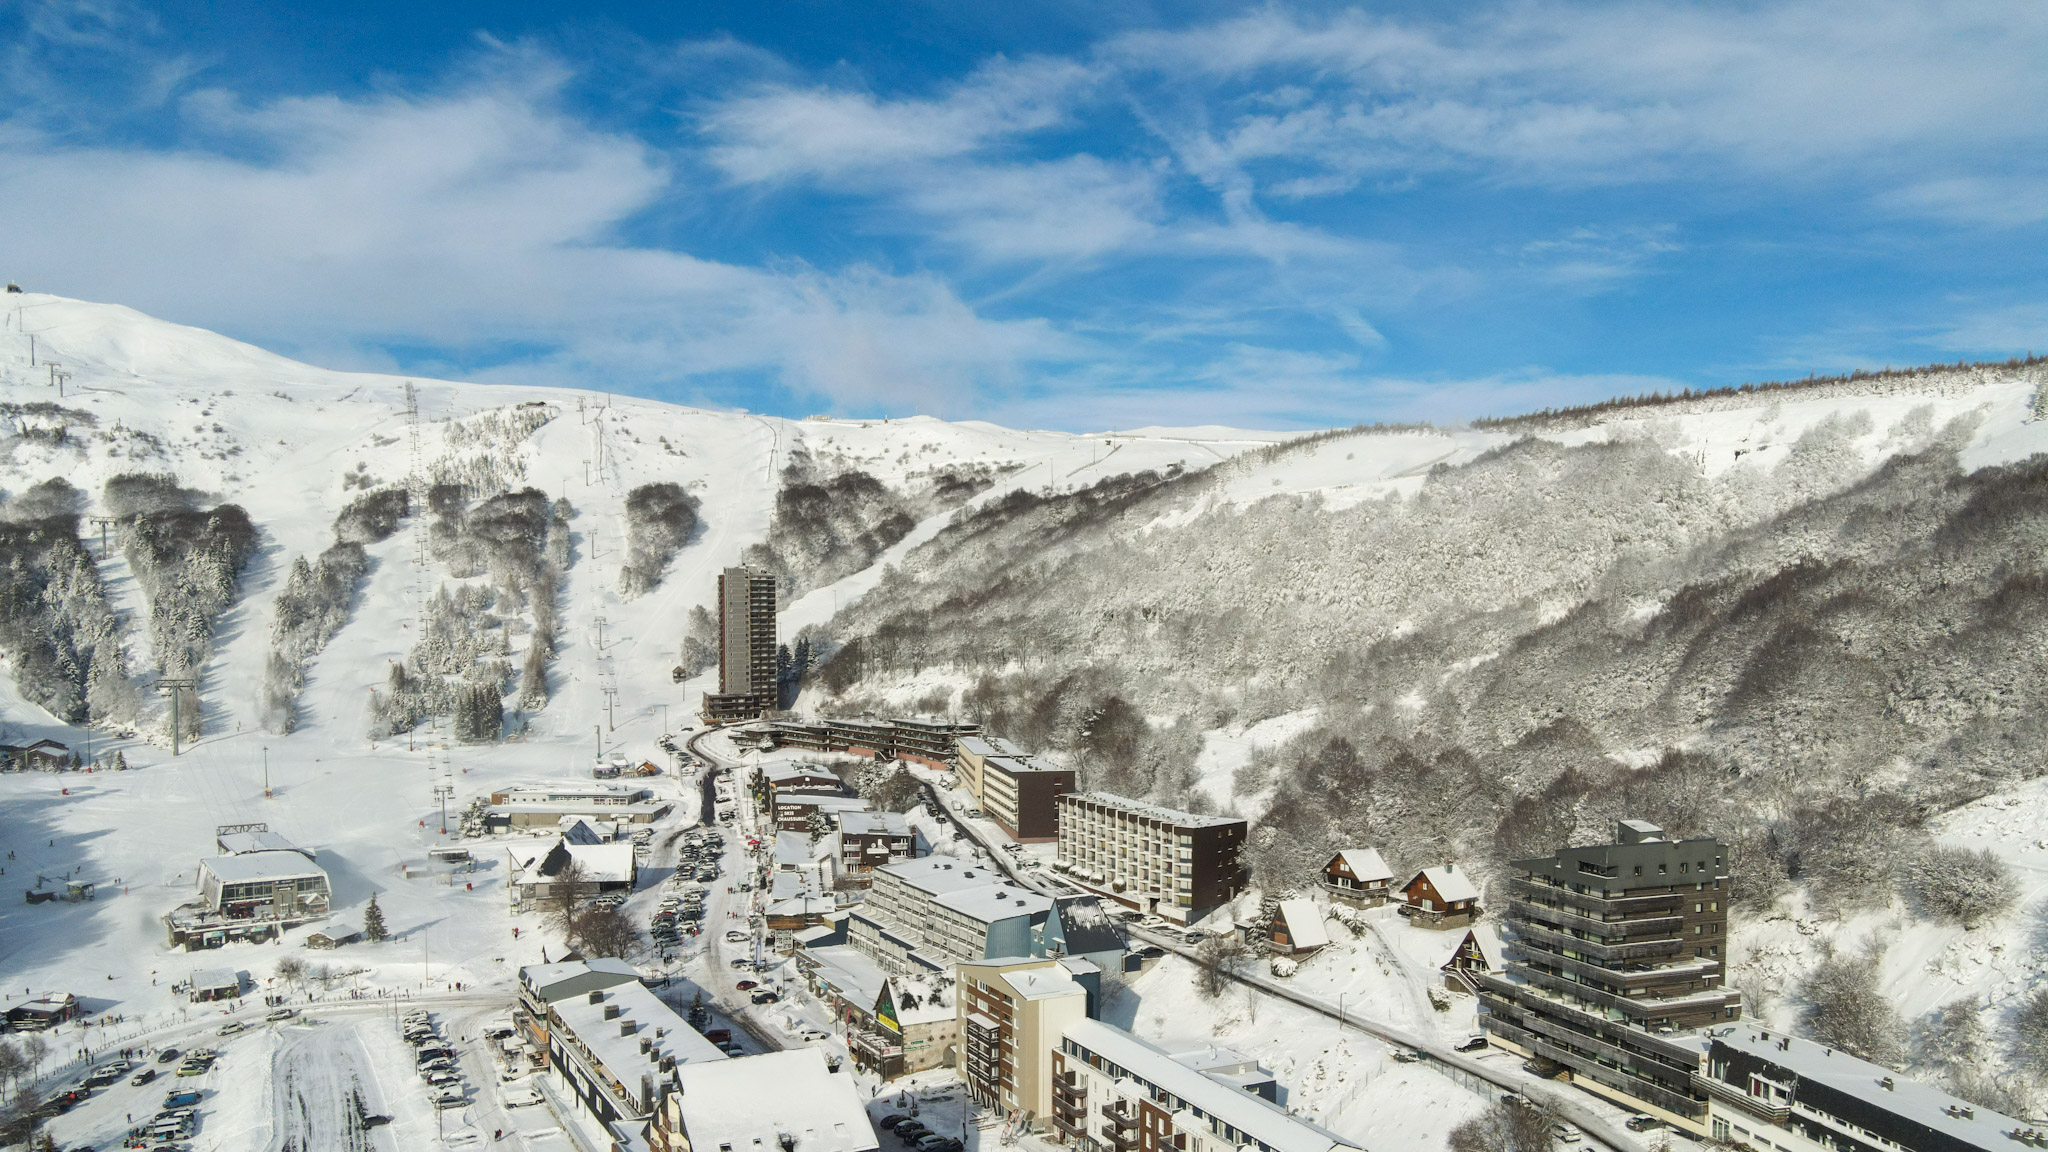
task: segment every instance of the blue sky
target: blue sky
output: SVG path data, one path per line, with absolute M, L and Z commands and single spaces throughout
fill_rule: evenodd
M 123 303 L 325 364 L 471 379 L 569 384 L 776 413 L 935 414 L 1071 429 L 1213 422 L 1278 427 L 1501 414 L 1610 395 L 2048 350 L 2048 6 L 2022 2 L 1550 3 L 1312 5 L 761 2 L 645 6 L 476 4 L 41 3 L 0 0 L 0 273 L 38 290 Z

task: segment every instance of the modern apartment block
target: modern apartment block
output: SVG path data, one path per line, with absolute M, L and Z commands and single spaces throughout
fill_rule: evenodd
M 2021 1122 L 1840 1051 L 1746 1024 L 1713 1029 L 1699 1085 L 1710 1095 L 1710 1135 L 1716 1141 L 1753 1152 L 2013 1152 L 2019 1144 L 2041 1145 L 2045 1138 Z
M 729 567 L 719 575 L 718 588 L 720 631 L 719 692 L 704 694 L 703 718 L 712 723 L 756 719 L 778 705 L 778 685 L 776 673 L 776 605 L 775 578 L 767 572 L 747 567 Z
M 1053 1115 L 1052 1066 L 1054 1050 L 1068 1025 L 1087 1018 L 1088 991 L 1061 962 L 1050 959 L 1002 958 L 958 965 L 957 1007 L 961 1048 L 958 1069 L 971 1097 L 980 1107 L 999 1111 L 1006 1117 L 1030 1114 L 1036 1129 L 1043 1131 Z
M 812 723 L 785 721 L 772 724 L 764 733 L 770 747 L 785 747 L 818 752 L 847 752 L 884 759 L 910 759 L 938 768 L 950 768 L 958 740 L 978 734 L 977 723 L 919 717 L 901 717 L 889 719 L 827 719 Z
M 1562 849 L 1554 856 L 1512 862 L 1504 971 L 1472 973 L 1481 991 L 1481 1024 L 1492 1044 L 1562 1065 L 1579 1085 L 1699 1134 L 1707 1132 L 1707 1099 L 1695 1080 L 1703 1041 L 1697 1029 L 1740 1018 L 1741 994 L 1724 985 L 1729 881 L 1726 845 L 1713 839 L 1669 840 L 1657 825 L 1624 819 L 1613 843 Z
M 1245 819 L 1197 815 L 1100 792 L 1062 794 L 1057 800 L 1058 822 L 1056 867 L 1079 884 L 1131 908 L 1189 923 L 1238 896 L 1247 878 L 1240 854 L 1248 832 Z
M 954 964 L 994 956 L 1044 956 L 1045 925 L 1054 903 L 1051 899 L 1017 886 L 992 869 L 964 863 L 955 858 L 933 856 L 875 867 L 867 899 L 849 915 L 848 942 L 893 973 L 945 969 Z
M 1094 1152 L 1332 1152 L 1359 1146 L 1288 1111 L 1277 1102 L 1281 1093 L 1272 1075 L 1240 1052 L 1208 1046 L 1189 1052 L 1172 1053 L 1098 1019 L 1069 1022 L 1052 1057 L 1052 1132 L 1060 1142 Z
M 961 779 L 983 810 L 1011 839 L 1027 843 L 1051 842 L 1057 839 L 1057 797 L 1077 791 L 1076 773 L 1027 754 L 1006 740 L 973 736 L 958 740 L 957 762 Z

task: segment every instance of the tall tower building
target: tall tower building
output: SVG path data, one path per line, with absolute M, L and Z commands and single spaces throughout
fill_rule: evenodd
M 1708 1103 L 1695 1082 L 1703 1041 L 1697 1030 L 1740 1018 L 1741 993 L 1725 986 L 1729 884 L 1727 845 L 1712 839 L 1671 840 L 1653 823 L 1623 819 L 1611 844 L 1563 848 L 1555 856 L 1511 862 L 1505 971 L 1475 973 L 1481 996 L 1481 1024 L 1491 1044 L 1564 1066 L 1574 1083 L 1703 1135 Z
M 776 662 L 776 582 L 772 574 L 747 567 L 728 567 L 718 577 L 718 600 L 720 617 L 719 692 L 705 694 L 703 716 L 711 722 L 752 719 L 776 708 L 778 692 Z

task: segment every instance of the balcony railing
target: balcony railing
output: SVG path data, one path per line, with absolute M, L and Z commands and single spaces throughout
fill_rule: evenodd
M 1648 911 L 1677 912 L 1679 902 L 1692 894 L 1688 892 L 1657 892 L 1632 895 L 1601 896 L 1597 894 L 1576 892 L 1565 886 L 1541 883 L 1522 877 L 1512 877 L 1509 881 L 1509 891 L 1513 896 L 1533 899 L 1540 902 L 1563 905 L 1597 913 L 1640 913 Z
M 1509 898 L 1510 916 L 1588 933 L 1605 940 L 1636 938 L 1653 935 L 1667 935 L 1677 932 L 1683 923 L 1678 916 L 1651 916 L 1621 920 L 1608 920 L 1532 902 L 1521 898 Z
M 1138 1146 L 1139 1137 L 1135 1129 L 1127 1133 L 1115 1128 L 1103 1128 L 1099 1134 L 1103 1141 L 1121 1152 L 1130 1152 Z
M 1490 1021 L 1487 1027 L 1509 1041 L 1573 1070 L 1573 1076 L 1595 1081 L 1624 1095 L 1684 1117 L 1699 1118 L 1706 1110 L 1705 1103 L 1689 1094 L 1673 1091 L 1645 1078 L 1638 1077 L 1562 1047 L 1543 1036 L 1517 1028 L 1500 1021 Z
M 1136 1128 L 1138 1124 L 1138 1118 L 1136 1114 L 1119 1111 L 1111 1105 L 1104 1104 L 1098 1110 L 1101 1116 L 1120 1128 Z
M 1754 1115 L 1767 1118 L 1774 1123 L 1783 1123 L 1789 1118 L 1791 1110 L 1789 1104 L 1778 1104 L 1752 1095 L 1733 1085 L 1707 1075 L 1695 1073 L 1691 1081 L 1695 1089 L 1737 1107 Z
M 1530 944 L 1557 949 L 1567 949 L 1603 960 L 1620 961 L 1647 959 L 1678 955 L 1685 946 L 1683 939 L 1675 935 L 1665 939 L 1635 940 L 1620 944 L 1610 944 L 1573 935 L 1533 921 L 1523 921 L 1516 926 L 1516 935 L 1525 938 Z

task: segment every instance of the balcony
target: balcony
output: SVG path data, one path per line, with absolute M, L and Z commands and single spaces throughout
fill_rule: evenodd
M 1519 877 L 1509 879 L 1509 891 L 1513 896 L 1528 898 L 1538 902 L 1577 908 L 1596 913 L 1639 913 L 1653 911 L 1677 912 L 1678 903 L 1689 896 L 1690 892 L 1661 892 L 1632 895 L 1603 896 L 1576 892 L 1565 886 L 1542 883 Z
M 1051 1118 L 1052 1127 L 1068 1140 L 1079 1141 L 1088 1139 L 1089 1135 L 1084 1124 L 1077 1119 L 1066 1118 L 1056 1110 Z
M 1695 1073 L 1692 1079 L 1694 1089 L 1755 1116 L 1768 1119 L 1771 1123 L 1784 1124 L 1792 1113 L 1789 1104 L 1775 1104 L 1768 1100 L 1751 1095 L 1736 1086 L 1707 1075 Z
M 1649 1030 L 1640 1020 L 1631 1020 L 1614 1011 L 1586 1002 L 1591 989 L 1539 973 L 1527 973 L 1532 979 L 1516 981 L 1498 973 L 1474 972 L 1469 974 L 1481 985 L 1482 994 L 1498 997 L 1514 1005 L 1517 1011 L 1545 1015 L 1583 1023 L 1582 1030 L 1605 1036 L 1625 1036 L 1628 1044 L 1689 1066 L 1698 1059 L 1697 1042 L 1689 1032 L 1658 1033 Z M 1647 1000 L 1630 1002 L 1616 996 L 1608 999 L 1642 1008 L 1654 1006 L 1660 1002 Z M 1562 993 L 1549 988 L 1537 978 L 1559 984 L 1573 991 Z M 1725 993 L 1731 1000 L 1737 994 Z
M 1135 1112 L 1123 1112 L 1111 1105 L 1105 1104 L 1098 1109 L 1101 1116 L 1112 1123 L 1116 1128 L 1136 1130 L 1139 1122 Z
M 1510 898 L 1508 911 L 1512 917 L 1553 925 L 1558 928 L 1584 932 L 1604 941 L 1614 941 L 1618 938 L 1638 938 L 1651 935 L 1672 935 L 1680 930 L 1682 919 L 1677 916 L 1650 916 L 1620 920 L 1606 920 L 1537 903 L 1522 898 Z
M 1674 1091 L 1646 1078 L 1636 1076 L 1554 1043 L 1546 1037 L 1517 1028 L 1502 1021 L 1490 1020 L 1487 1027 L 1508 1041 L 1570 1069 L 1575 1077 L 1597 1082 L 1618 1093 L 1680 1116 L 1696 1119 L 1706 1111 L 1706 1103 L 1688 1094 Z
M 1631 941 L 1621 944 L 1609 944 L 1572 935 L 1541 924 L 1525 921 L 1516 926 L 1516 934 L 1532 944 L 1552 949 L 1566 949 L 1602 960 L 1623 961 L 1660 958 L 1679 955 L 1685 946 L 1684 940 L 1676 935 L 1663 939 Z
M 1127 1132 L 1120 1129 L 1106 1127 L 1098 1134 L 1102 1141 L 1121 1152 L 1131 1152 L 1139 1144 L 1139 1136 L 1134 1126 Z
M 1078 1100 L 1085 1098 L 1087 1088 L 1078 1082 L 1054 1077 L 1051 1082 L 1052 1089 L 1056 1098 L 1063 1098 Z

